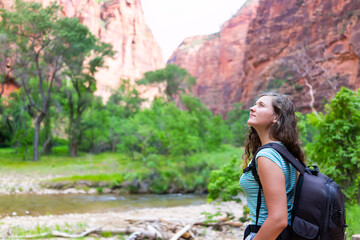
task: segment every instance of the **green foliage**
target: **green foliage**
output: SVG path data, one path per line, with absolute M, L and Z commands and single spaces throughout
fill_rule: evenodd
M 101 42 L 92 35 L 89 29 L 80 23 L 78 19 L 74 18 L 70 19 L 64 18 L 59 21 L 59 31 L 58 35 L 66 41 L 70 43 L 70 47 L 72 50 L 71 55 L 66 54 L 64 58 L 65 68 L 65 75 L 69 81 L 64 81 L 62 89 L 62 95 L 63 99 L 62 103 L 65 111 L 68 116 L 68 120 L 69 124 L 67 130 L 69 138 L 69 154 L 74 157 L 78 155 L 78 148 L 81 143 L 84 129 L 82 125 L 81 126 L 84 116 L 84 112 L 91 104 L 94 99 L 93 94 L 96 89 L 96 84 L 95 73 L 104 66 L 105 60 L 104 62 L 105 57 L 111 57 L 114 53 L 111 46 Z
M 286 80 L 278 78 L 274 78 L 276 79 L 273 79 L 269 82 L 268 83 L 267 88 L 270 89 L 278 89 L 287 82 L 286 81 Z
M 356 204 L 354 204 L 352 205 L 346 206 L 346 220 L 348 227 L 346 230 L 347 234 L 347 239 L 350 240 L 352 239 L 351 235 L 359 234 L 360 232 L 360 223 L 359 219 L 360 213 L 360 205 Z
M 211 223 L 217 223 L 220 221 L 214 218 L 217 218 L 215 217 L 222 216 L 222 214 L 220 210 L 219 209 L 216 213 L 202 212 L 201 215 L 204 215 L 206 219 L 206 220 L 203 222 L 208 224 Z
M 94 153 L 97 153 L 109 150 L 108 137 L 108 130 L 107 126 L 109 113 L 106 110 L 101 98 L 96 98 L 83 113 L 83 118 L 81 122 L 82 132 L 83 130 L 80 148 L 83 151 Z
M 246 135 L 248 131 L 247 119 L 249 118 L 249 110 L 244 110 L 243 108 L 243 104 L 241 103 L 235 103 L 233 109 L 227 113 L 227 118 L 226 122 L 228 125 L 233 136 L 233 138 L 232 143 L 237 146 L 243 146 L 245 145 Z
M 79 223 L 72 225 L 65 223 L 65 225 L 60 225 L 52 226 L 50 227 L 45 224 L 46 225 L 38 225 L 33 229 L 25 229 L 20 226 L 15 226 L 8 229 L 11 233 L 11 237 L 18 238 L 18 239 L 22 238 L 26 238 L 26 236 L 41 235 L 41 237 L 46 238 L 51 238 L 53 235 L 50 233 L 55 230 L 55 231 L 62 232 L 70 234 L 74 234 L 85 231 L 88 226 L 86 223 Z
M 67 132 L 69 136 L 69 146 L 72 155 L 77 155 L 77 148 L 81 141 L 82 131 L 80 126 L 83 112 L 93 99 L 93 94 L 96 89 L 95 73 L 104 65 L 104 58 L 114 54 L 110 45 L 101 42 L 76 18 L 61 17 L 61 8 L 55 2 L 45 7 L 38 3 L 16 0 L 14 6 L 11 10 L 1 9 L 0 13 L 1 19 L 1 34 L 11 41 L 1 41 L 1 44 L 6 43 L 13 49 L 17 56 L 11 64 L 15 76 L 21 80 L 21 88 L 26 98 L 23 104 L 28 105 L 31 111 L 30 115 L 34 120 L 35 128 L 33 144 L 34 148 L 33 160 L 38 160 L 39 141 L 44 143 L 44 152 L 49 153 L 51 145 L 51 119 L 49 111 L 57 103 L 62 105 L 69 118 Z M 57 94 L 62 96 L 53 97 L 55 79 L 61 79 L 66 78 L 60 90 L 56 88 Z M 40 132 L 45 118 L 44 131 Z M 4 56 L 5 52 L 1 51 L 0 56 Z
M 208 187 L 209 192 L 208 196 L 209 202 L 220 198 L 220 200 L 225 201 L 236 200 L 234 201 L 241 202 L 240 198 L 237 197 L 241 190 L 239 183 L 240 173 L 240 164 L 237 157 L 235 157 L 228 163 L 218 170 L 214 170 L 210 173 L 210 177 Z
M 2 114 L 2 118 L 5 122 L 5 126 L 1 131 L 7 131 L 8 135 L 8 144 L 16 149 L 16 153 L 20 155 L 22 159 L 29 159 L 31 153 L 31 148 L 33 141 L 34 133 L 34 129 L 32 125 L 32 116 L 33 112 L 31 108 L 27 104 L 26 98 L 24 94 L 22 89 L 17 91 L 12 92 L 7 102 L 8 107 L 4 108 L 4 112 Z
M 241 216 L 239 220 L 242 222 L 246 222 L 250 220 L 250 213 L 249 209 L 247 205 L 243 206 L 243 214 L 242 218 Z
M 111 173 L 113 174 L 105 173 L 99 173 L 101 174 L 97 174 L 77 175 L 73 175 L 70 177 L 64 177 L 56 178 L 52 180 L 54 182 L 69 181 L 73 183 L 77 183 L 75 182 L 80 181 L 84 180 L 87 181 L 94 183 L 103 182 L 107 182 L 110 184 L 116 183 L 120 183 L 124 181 L 125 180 L 123 174 L 117 173 Z
M 304 147 L 307 143 L 311 143 L 316 135 L 320 134 L 319 133 L 317 128 L 309 123 L 310 116 L 307 114 L 302 114 L 298 112 L 297 111 L 296 116 L 298 120 L 298 124 L 297 124 L 299 131 L 299 136 L 301 141 Z
M 318 130 L 318 133 L 314 138 L 312 142 L 308 142 L 306 146 L 306 151 L 310 159 L 311 163 L 319 165 L 321 170 L 332 178 L 341 185 L 348 199 L 356 200 L 360 203 L 359 186 L 360 174 L 359 170 L 360 166 L 360 95 L 359 91 L 355 92 L 345 88 L 343 86 L 332 100 L 330 104 L 325 106 L 325 114 L 320 114 L 317 116 L 313 114 L 308 115 L 308 122 Z
M 0 147 L 10 147 L 13 133 L 12 135 L 13 130 L 11 124 L 11 119 L 7 116 L 2 113 L 2 115 L 0 112 Z M 2 107 L 0 101 L 0 108 Z
M 189 96 L 182 96 L 183 102 L 188 111 L 184 111 L 180 109 L 172 102 L 165 102 L 162 98 L 155 99 L 150 108 L 139 112 L 132 117 L 122 122 L 124 128 L 118 129 L 119 137 L 121 141 L 117 146 L 118 149 L 127 149 L 133 152 L 139 152 L 144 156 L 151 154 L 163 154 L 176 156 L 183 155 L 188 155 L 197 152 L 215 150 L 226 141 L 229 131 L 227 126 L 220 116 L 214 116 L 199 100 Z
M 106 105 L 107 109 L 113 114 L 114 114 L 119 118 L 128 118 L 134 115 L 140 111 L 140 107 L 144 100 L 140 96 L 140 94 L 135 87 L 131 85 L 130 80 L 123 79 L 119 88 L 113 91 Z
M 158 86 L 160 93 L 163 84 L 165 84 L 165 88 L 164 92 L 166 95 L 168 101 L 174 101 L 176 96 L 181 93 L 185 93 L 186 90 L 191 91 L 191 87 L 196 84 L 196 79 L 187 72 L 186 70 L 175 65 L 168 64 L 164 69 L 153 71 L 146 72 L 143 79 L 137 81 L 138 84 L 147 85 L 151 85 Z

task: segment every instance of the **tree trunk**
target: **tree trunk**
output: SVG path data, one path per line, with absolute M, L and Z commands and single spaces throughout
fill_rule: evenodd
M 68 97 L 69 111 L 69 120 L 68 137 L 68 152 L 71 157 L 72 155 L 73 141 L 74 135 L 73 136 L 74 113 L 74 109 L 73 104 L 72 95 L 70 92 Z
M 35 125 L 34 139 L 34 143 L 33 148 L 34 146 L 33 155 L 33 161 L 38 161 L 39 159 L 39 143 L 40 127 L 41 123 L 45 116 L 45 114 L 44 113 L 40 113 L 40 115 L 36 118 Z
M 42 151 L 44 155 L 49 155 L 51 153 L 52 143 L 51 125 L 51 121 L 49 113 L 45 118 L 44 120 L 44 124 L 45 136 L 43 147 L 43 151 Z
M 72 139 L 74 140 L 71 146 L 71 152 L 70 156 L 73 157 L 77 157 L 78 155 L 78 150 L 77 152 L 78 147 L 77 140 L 76 142 L 75 138 Z
M 78 146 L 77 135 L 78 135 L 76 127 L 76 124 L 73 128 L 71 140 L 72 140 L 71 144 L 70 155 L 72 157 L 77 157 L 78 155 L 78 150 L 77 152 Z
M 112 153 L 113 152 L 117 151 L 116 150 L 116 141 L 115 140 L 111 142 Z
M 80 141 L 80 136 L 81 130 L 79 129 L 80 127 L 81 116 L 81 112 L 78 111 L 77 114 L 75 121 L 72 125 L 72 135 L 71 152 L 70 156 L 73 157 L 77 157 L 78 155 L 78 148 Z

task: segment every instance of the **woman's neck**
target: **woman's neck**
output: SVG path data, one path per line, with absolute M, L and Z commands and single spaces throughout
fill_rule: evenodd
M 269 130 L 265 131 L 257 131 L 262 146 L 268 143 L 277 141 L 276 139 L 272 138 L 271 137 L 269 131 Z

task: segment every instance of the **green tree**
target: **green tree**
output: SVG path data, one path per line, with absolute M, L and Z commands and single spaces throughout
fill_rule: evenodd
M 355 92 L 346 88 L 342 87 L 329 104 L 325 106 L 325 113 L 317 115 L 311 113 L 308 117 L 309 123 L 317 129 L 319 134 L 313 137 L 313 141 L 306 144 L 306 151 L 311 163 L 318 164 L 323 172 L 328 175 L 341 185 L 345 192 L 346 196 L 350 199 L 356 199 L 360 202 L 359 186 L 360 174 L 360 121 L 360 91 Z
M 59 38 L 55 37 L 56 29 L 55 25 L 57 18 L 57 14 L 59 7 L 53 4 L 46 8 L 42 8 L 41 4 L 33 3 L 27 3 L 17 0 L 11 12 L 1 8 L 2 25 L 7 35 L 15 45 L 15 49 L 16 61 L 14 62 L 15 76 L 21 78 L 21 84 L 32 108 L 36 111 L 35 120 L 35 126 L 33 160 L 35 161 L 39 159 L 39 154 L 38 150 L 39 142 L 40 125 L 48 112 L 52 86 L 55 80 L 56 75 L 60 69 L 61 52 L 65 50 L 65 46 Z M 30 86 L 30 82 L 35 80 L 38 82 L 37 89 L 42 98 L 34 100 Z M 59 48 L 61 44 L 64 48 Z
M 88 52 L 87 45 L 89 36 L 83 26 L 75 19 L 61 17 L 60 7 L 54 3 L 42 8 L 41 4 L 30 2 L 24 2 L 20 0 L 16 0 L 12 12 L 1 8 L 1 21 L 3 29 L 13 44 L 16 57 L 13 66 L 15 78 L 20 78 L 22 87 L 34 112 L 34 120 L 35 127 L 33 149 L 33 161 L 39 160 L 39 139 L 41 124 L 49 111 L 51 101 L 51 97 L 55 80 L 60 78 L 64 66 L 64 62 L 75 61 L 83 56 L 82 52 Z M 34 95 L 34 89 L 29 86 L 36 81 L 36 89 L 38 96 Z M 84 40 L 85 43 L 80 42 Z
M 186 91 L 190 92 L 192 86 L 196 85 L 196 79 L 187 72 L 186 70 L 175 65 L 169 64 L 163 69 L 152 71 L 146 72 L 143 79 L 137 81 L 138 84 L 143 85 L 150 85 L 159 87 L 159 92 L 161 92 L 161 87 L 165 84 L 165 88 L 164 92 L 166 96 L 168 101 L 174 101 L 176 97 L 181 93 L 185 93 Z
M 189 113 L 192 118 L 197 120 L 191 124 L 193 129 L 196 129 L 197 133 L 201 140 L 202 144 L 202 150 L 214 150 L 218 148 L 222 144 L 230 141 L 231 135 L 228 127 L 225 123 L 220 115 L 214 116 L 212 112 L 197 98 L 189 95 L 182 95 L 181 100 L 185 108 Z
M 140 111 L 141 105 L 144 101 L 141 97 L 139 92 L 137 91 L 136 87 L 132 86 L 129 80 L 122 79 L 121 82 L 120 86 L 117 90 L 113 91 L 107 103 L 107 107 L 110 108 L 111 111 L 114 110 L 117 112 L 117 117 L 128 118 L 134 115 L 138 112 Z
M 28 100 L 22 89 L 12 92 L 6 102 L 8 106 L 4 110 L 3 115 L 6 119 L 6 125 L 9 132 L 10 138 L 8 139 L 12 142 L 8 145 L 15 147 L 17 153 L 21 155 L 25 159 L 29 159 L 31 152 L 32 140 L 34 136 L 34 129 L 32 125 L 32 119 L 34 113 L 28 102 Z
M 226 139 L 229 135 L 229 131 L 227 126 L 220 116 L 214 116 L 208 108 L 202 104 L 200 100 L 190 96 L 180 96 L 183 102 L 186 110 L 182 110 L 176 106 L 175 102 L 168 102 L 162 98 L 155 99 L 149 109 L 145 109 L 139 112 L 132 117 L 128 119 L 127 128 L 123 128 L 122 141 L 125 140 L 120 145 L 132 143 L 132 146 L 127 145 L 127 149 L 131 149 L 134 151 L 138 151 L 144 156 L 151 154 L 160 154 L 176 156 L 183 155 L 190 155 L 196 152 L 216 150 Z M 132 133 L 128 132 L 130 128 L 134 131 Z M 125 149 L 124 145 L 119 148 Z
M 241 103 L 235 103 L 233 109 L 227 113 L 227 118 L 226 122 L 228 125 L 232 134 L 233 139 L 232 141 L 234 145 L 239 146 L 244 146 L 245 144 L 246 135 L 248 127 L 247 122 L 247 121 L 249 117 L 249 110 L 247 109 L 243 109 L 243 104 Z
M 97 153 L 109 150 L 109 115 L 102 101 L 102 97 L 94 97 L 94 99 L 89 106 L 85 109 L 81 123 L 82 132 L 80 148 L 81 150 L 93 153 Z
M 116 151 L 118 144 L 123 143 L 123 147 L 125 147 L 121 149 L 127 152 L 129 149 L 131 153 L 131 144 L 133 137 L 127 133 L 132 133 L 129 118 L 133 116 L 139 112 L 141 105 L 144 100 L 141 98 L 139 93 L 134 86 L 131 85 L 129 80 L 122 80 L 119 88 L 113 92 L 106 104 L 106 109 L 108 113 L 109 122 L 108 120 L 109 140 L 112 152 Z
M 59 22 L 62 37 L 66 39 L 72 51 L 71 53 L 66 52 L 64 59 L 65 67 L 64 73 L 67 81 L 64 82 L 62 90 L 66 98 L 66 108 L 69 120 L 69 125 L 67 129 L 70 156 L 74 157 L 78 155 L 78 148 L 81 141 L 82 132 L 81 123 L 84 110 L 90 105 L 93 98 L 93 94 L 96 89 L 96 82 L 95 75 L 99 68 L 104 68 L 105 58 L 113 56 L 112 47 L 108 44 L 100 42 L 94 35 L 92 35 L 88 28 L 80 23 L 78 19 L 74 18 L 70 19 L 66 18 L 63 21 Z

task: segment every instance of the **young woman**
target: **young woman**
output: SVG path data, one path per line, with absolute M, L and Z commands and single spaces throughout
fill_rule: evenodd
M 256 153 L 255 165 L 262 187 L 260 194 L 261 200 L 259 216 L 256 220 L 256 214 L 258 199 L 259 186 L 251 171 L 245 172 L 240 179 L 240 184 L 245 194 L 250 212 L 251 224 L 245 232 L 244 239 L 265 240 L 282 239 L 284 229 L 290 224 L 297 174 L 296 169 L 289 163 L 275 150 L 271 148 L 266 148 L 261 150 L 256 154 L 258 148 L 268 143 L 283 144 L 299 161 L 304 162 L 306 157 L 301 149 L 298 135 L 297 120 L 295 115 L 294 106 L 290 99 L 283 95 L 276 93 L 268 92 L 260 95 L 257 99 L 255 105 L 250 108 L 250 115 L 247 123 L 250 125 L 250 129 L 243 157 L 246 165 Z M 256 222 L 259 227 L 253 227 Z

